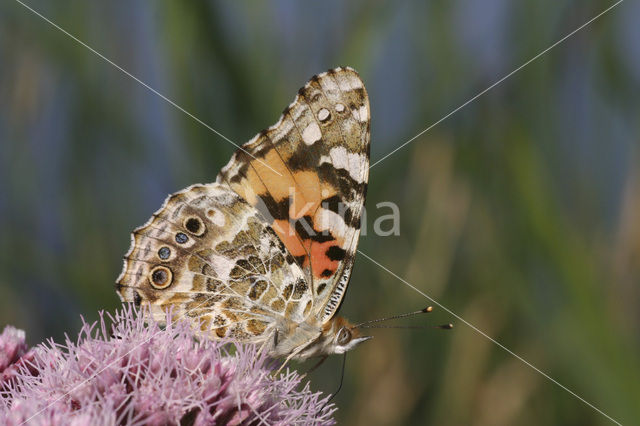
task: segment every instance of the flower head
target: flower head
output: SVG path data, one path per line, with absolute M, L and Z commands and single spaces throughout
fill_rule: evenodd
M 334 424 L 332 414 L 335 410 L 320 393 L 311 392 L 308 382 L 302 386 L 302 377 L 294 370 L 273 378 L 273 363 L 253 345 L 231 345 L 207 339 L 184 321 L 172 322 L 168 316 L 166 327 L 162 328 L 153 322 L 147 323 L 143 314 L 129 306 L 110 317 L 111 327 L 102 313 L 99 321 L 91 324 L 85 323 L 75 343 L 68 338 L 63 345 L 48 341 L 29 352 L 24 343 L 24 333 L 8 326 L 0 336 L 0 374 L 11 370 L 11 375 L 0 381 L 0 423 L 9 425 L 30 424 L 137 424 L 164 425 L 168 424 L 223 425 L 257 424 L 280 425 L 304 424 L 323 425 Z

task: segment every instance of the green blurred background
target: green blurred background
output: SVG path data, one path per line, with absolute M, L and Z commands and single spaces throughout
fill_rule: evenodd
M 379 237 L 370 232 L 359 241 L 361 250 L 487 333 L 620 422 L 640 423 L 640 150 L 640 3 L 627 1 L 371 169 L 368 202 L 370 231 L 381 201 L 395 201 L 401 210 L 401 236 Z M 315 2 L 116 1 L 104 2 L 25 0 L 28 4 L 238 144 L 274 122 L 302 84 L 312 75 L 341 64 L 357 68 L 369 90 L 372 115 L 372 163 L 614 3 L 609 1 L 478 0 Z M 168 194 L 196 182 L 211 182 L 235 148 L 14 1 L 0 3 L 0 326 L 12 324 L 26 330 L 30 343 L 78 332 L 81 315 L 92 321 L 100 309 L 113 310 L 120 304 L 112 288 L 133 228 L 145 222 Z M 384 330 L 348 356 L 345 386 L 336 399 L 341 425 L 463 425 L 612 424 L 607 419 L 438 307 L 427 321 L 456 323 L 453 331 Z M 342 313 L 356 321 L 422 308 L 430 302 L 360 255 Z M 314 388 L 332 392 L 339 382 L 340 358 L 336 356 L 311 376 Z M 404 323 L 425 324 L 424 316 Z

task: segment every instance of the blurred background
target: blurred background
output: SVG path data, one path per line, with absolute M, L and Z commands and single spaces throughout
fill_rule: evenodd
M 370 232 L 359 241 L 361 250 L 491 336 L 623 424 L 640 421 L 640 63 L 640 3 L 628 0 L 371 169 L 368 200 L 369 231 L 381 212 L 374 207 L 385 200 L 398 204 L 401 214 L 400 236 L 379 237 Z M 372 162 L 376 161 L 614 3 L 610 1 L 482 0 L 271 2 L 23 1 L 238 144 L 274 122 L 309 76 L 341 64 L 356 67 L 368 87 L 372 113 Z M 82 316 L 93 321 L 101 309 L 113 311 L 120 303 L 113 289 L 133 228 L 145 222 L 168 194 L 196 182 L 212 182 L 235 148 L 13 0 L 0 3 L 0 327 L 9 324 L 25 329 L 30 343 L 77 334 Z M 534 425 L 612 425 L 610 421 L 438 307 L 430 317 L 413 318 L 403 324 L 456 323 L 453 331 L 374 330 L 375 338 L 348 355 L 344 389 L 336 398 L 341 425 Z M 342 313 L 354 322 L 417 309 L 431 303 L 361 255 L 357 261 Z M 336 356 L 311 375 L 313 388 L 332 393 L 339 384 L 341 359 Z

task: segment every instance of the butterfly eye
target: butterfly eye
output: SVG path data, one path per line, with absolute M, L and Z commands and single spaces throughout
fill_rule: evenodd
M 159 289 L 163 289 L 168 287 L 172 282 L 172 273 L 170 269 L 166 267 L 162 266 L 158 266 L 153 268 L 149 276 L 152 287 Z
M 352 338 L 351 331 L 347 328 L 344 327 L 340 329 L 340 330 L 337 337 L 337 343 L 340 345 L 344 345 L 348 343 L 351 339 Z
M 191 233 L 197 236 L 203 235 L 206 229 L 204 224 L 200 218 L 196 216 L 191 216 L 184 221 L 184 227 Z

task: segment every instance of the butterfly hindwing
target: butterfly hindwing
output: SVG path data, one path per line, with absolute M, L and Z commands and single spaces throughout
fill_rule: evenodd
M 312 309 L 312 295 L 301 269 L 287 252 L 280 240 L 258 211 L 225 185 L 215 184 L 194 185 L 178 193 L 171 195 L 147 223 L 133 232 L 131 249 L 125 257 L 124 269 L 117 282 L 118 293 L 123 300 L 148 305 L 155 319 L 163 322 L 168 307 L 176 317 L 185 316 L 199 322 L 202 329 L 210 329 L 219 337 L 230 337 L 244 341 L 264 341 L 274 330 L 274 326 L 285 319 L 295 322 L 302 322 Z
M 230 162 L 221 170 L 217 181 L 227 185 L 263 214 L 296 262 L 302 269 L 313 293 L 313 312 L 323 323 L 331 319 L 337 310 L 346 290 L 356 250 L 368 178 L 369 158 L 369 133 L 370 113 L 367 93 L 358 74 L 352 68 L 337 68 L 314 77 L 303 87 L 275 125 L 257 135 L 234 154 Z

